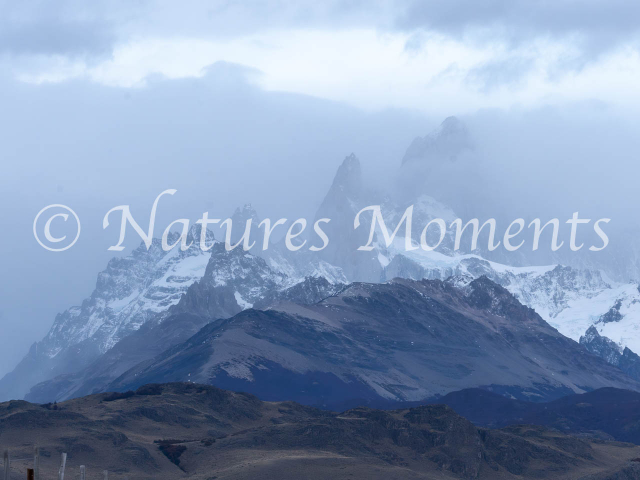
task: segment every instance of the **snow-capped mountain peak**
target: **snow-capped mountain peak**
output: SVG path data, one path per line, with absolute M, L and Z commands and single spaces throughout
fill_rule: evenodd
M 181 250 L 179 243 L 169 251 L 163 251 L 161 239 L 154 239 L 148 250 L 144 242 L 127 256 L 114 258 L 108 262 L 106 269 L 98 274 L 95 288 L 90 297 L 56 316 L 50 331 L 42 340 L 34 344 L 27 355 L 18 365 L 15 370 L 0 380 L 0 393 L 11 398 L 22 398 L 31 385 L 61 373 L 70 373 L 82 368 L 115 345 L 118 341 L 132 333 L 151 320 L 159 322 L 171 306 L 176 305 L 190 286 L 204 275 L 211 254 L 198 248 L 200 236 L 200 225 L 193 225 L 189 231 L 188 241 L 195 244 L 186 250 Z M 179 240 L 180 234 L 171 232 L 167 243 L 172 244 Z M 213 243 L 213 234 L 207 232 L 206 238 Z

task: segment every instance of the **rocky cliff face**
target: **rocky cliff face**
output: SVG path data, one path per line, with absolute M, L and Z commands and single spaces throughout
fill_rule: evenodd
M 590 352 L 602 358 L 609 363 L 619 368 L 633 378 L 640 380 L 640 357 L 627 347 L 622 348 L 615 342 L 604 336 L 601 336 L 595 326 L 591 326 L 580 339 L 580 344 L 584 346 Z

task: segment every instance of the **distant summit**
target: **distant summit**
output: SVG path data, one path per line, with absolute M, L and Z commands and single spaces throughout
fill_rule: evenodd
M 242 208 L 238 207 L 234 212 L 233 216 L 231 218 L 233 222 L 240 221 L 245 221 L 250 218 L 256 221 L 260 221 L 257 213 L 250 203 L 246 203 Z
M 338 169 L 327 197 L 330 197 L 337 194 L 337 192 L 342 192 L 347 195 L 358 195 L 362 186 L 362 178 L 360 160 L 352 153 L 345 158 Z
M 448 160 L 449 161 L 455 161 L 460 154 L 466 150 L 471 150 L 473 146 L 468 130 L 464 123 L 454 116 L 449 116 L 434 131 L 422 137 L 416 137 L 407 150 L 402 160 L 403 165 L 409 162 L 427 162 Z

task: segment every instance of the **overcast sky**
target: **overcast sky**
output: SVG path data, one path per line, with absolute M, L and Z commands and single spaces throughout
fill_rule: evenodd
M 0 1 L 0 140 L 2 212 L 0 310 L 3 344 L 0 350 L 0 375 L 14 366 L 32 342 L 45 335 L 56 313 L 82 301 L 94 288 L 96 275 L 112 254 L 105 249 L 116 240 L 101 230 L 102 215 L 115 204 L 130 203 L 135 212 L 146 212 L 157 193 L 171 187 L 179 191 L 159 214 L 163 220 L 200 215 L 205 209 L 224 217 L 240 204 L 252 202 L 262 216 L 312 216 L 343 157 L 354 151 L 373 183 L 395 171 L 410 140 L 431 130 L 446 116 L 457 115 L 469 125 L 483 149 L 489 178 L 521 201 L 509 201 L 514 208 L 539 202 L 547 211 L 560 205 L 571 213 L 580 207 L 600 215 L 637 220 L 633 201 L 637 175 L 637 121 L 640 108 L 639 3 L 624 1 L 368 1 L 80 1 Z M 30 231 L 34 215 L 49 202 L 72 205 L 83 220 L 83 236 L 76 249 L 53 255 L 38 247 Z

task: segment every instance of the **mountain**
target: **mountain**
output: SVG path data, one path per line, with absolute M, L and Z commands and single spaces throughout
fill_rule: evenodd
M 259 246 L 246 253 L 241 246 L 228 252 L 220 242 L 205 254 L 195 247 L 183 252 L 177 249 L 165 253 L 156 239 L 148 251 L 142 246 L 127 257 L 112 260 L 98 279 L 96 289 L 88 300 L 58 316 L 46 338 L 35 344 L 15 370 L 0 380 L 0 398 L 27 398 L 34 401 L 61 400 L 102 390 L 140 362 L 146 362 L 186 340 L 213 321 L 229 318 L 249 308 L 264 310 L 282 303 L 308 305 L 339 293 L 350 282 L 376 283 L 390 281 L 397 277 L 416 280 L 433 279 L 464 287 L 483 275 L 511 292 L 521 303 L 536 310 L 540 317 L 568 338 L 578 341 L 591 326 L 614 342 L 627 363 L 640 348 L 640 292 L 637 285 L 613 280 L 599 270 L 561 265 L 522 266 L 522 259 L 507 256 L 499 261 L 482 249 L 454 251 L 453 229 L 448 229 L 440 246 L 435 251 L 405 250 L 404 227 L 388 247 L 379 228 L 374 232 L 372 251 L 360 251 L 356 248 L 367 243 L 371 214 L 363 214 L 358 230 L 353 225 L 355 214 L 365 206 L 378 204 L 390 233 L 395 229 L 408 206 L 413 205 L 412 245 L 418 246 L 422 227 L 435 218 L 442 218 L 448 226 L 459 215 L 438 196 L 438 188 L 448 189 L 441 176 L 428 177 L 437 187 L 432 190 L 406 188 L 401 195 L 381 192 L 364 185 L 361 162 L 351 153 L 343 161 L 314 219 L 331 218 L 323 227 L 331 241 L 325 250 L 289 252 L 281 240 L 264 252 L 260 247 L 263 234 L 256 211 L 250 204 L 237 209 L 232 216 L 231 242 L 237 243 L 249 220 L 251 237 Z M 438 130 L 413 143 L 411 159 L 404 162 L 399 173 L 402 178 L 424 178 L 410 169 L 425 164 L 439 163 L 464 169 L 474 159 L 467 155 L 474 150 L 468 130 L 459 119 L 446 119 Z M 433 246 L 439 237 L 437 227 L 427 232 L 427 242 Z M 189 232 L 196 239 L 199 231 Z M 631 376 L 633 369 L 624 367 Z
M 107 389 L 122 391 L 158 381 L 194 381 L 252 393 L 266 400 L 288 399 L 325 408 L 341 408 L 362 404 L 387 406 L 402 402 L 415 402 L 469 387 L 491 388 L 516 397 L 538 401 L 607 386 L 640 390 L 640 384 L 552 328 L 535 312 L 522 304 L 505 289 L 482 276 L 463 287 L 437 280 L 414 281 L 398 279 L 382 284 L 356 283 L 313 305 L 283 304 L 264 311 L 246 310 L 231 318 L 210 323 L 188 340 L 131 369 L 109 385 Z
M 567 433 L 583 436 L 587 435 L 607 440 L 615 440 L 640 444 L 640 392 L 611 388 L 604 388 L 582 394 L 570 395 L 550 402 L 536 403 L 508 398 L 488 390 L 476 389 L 468 389 L 450 393 L 433 402 L 448 405 L 461 415 L 480 426 L 499 428 L 511 425 L 531 424 L 549 427 Z
M 169 348 L 188 339 L 212 320 L 228 318 L 255 304 L 264 308 L 283 301 L 294 301 L 300 304 L 314 303 L 343 288 L 343 284 L 330 282 L 324 277 L 309 277 L 302 279 L 290 279 L 285 275 L 272 269 L 263 258 L 247 253 L 239 247 L 227 252 L 223 243 L 215 243 L 212 248 L 208 263 L 202 278 L 190 285 L 177 304 L 171 307 L 161 321 L 147 323 L 137 331 L 124 338 L 85 368 L 69 374 L 61 375 L 35 385 L 25 396 L 27 400 L 44 403 L 55 400 L 63 400 L 104 390 L 110 382 L 137 364 L 152 358 Z
M 88 357 L 71 368 L 53 370 L 46 376 L 25 378 L 28 390 L 24 397 L 32 401 L 44 402 L 67 399 L 100 391 L 114 379 L 138 363 L 154 357 L 170 347 L 187 339 L 210 321 L 220 318 L 227 318 L 255 304 L 260 308 L 265 308 L 274 303 L 285 301 L 295 301 L 303 304 L 320 300 L 342 288 L 346 280 L 340 269 L 317 258 L 310 259 L 301 267 L 281 256 L 281 248 L 265 252 L 260 256 L 244 251 L 241 245 L 227 252 L 224 243 L 214 243 L 210 251 L 204 254 L 195 246 L 182 253 L 176 249 L 170 252 L 179 259 L 187 252 L 205 260 L 189 282 L 184 282 L 181 291 L 175 292 L 170 305 L 162 302 L 157 306 L 160 313 L 99 354 Z M 236 244 L 244 232 L 247 221 L 251 219 L 250 230 L 253 239 L 260 237 L 258 229 L 259 218 L 255 210 L 249 204 L 237 209 L 232 217 L 231 243 Z M 160 250 L 159 241 L 155 240 L 149 252 L 156 253 Z M 141 246 L 131 257 L 147 253 L 145 247 Z M 27 357 L 16 372 L 29 367 Z M 199 241 L 200 230 L 195 228 L 192 237 Z M 214 240 L 209 231 L 208 244 Z M 164 293 L 173 293 L 164 285 Z M 177 260 L 174 269 L 181 268 Z
M 79 371 L 150 320 L 159 321 L 166 313 L 168 308 L 178 303 L 182 295 L 197 280 L 203 276 L 209 259 L 209 253 L 202 252 L 199 248 L 190 248 L 184 251 L 177 248 L 165 252 L 162 248 L 160 239 L 155 239 L 148 250 L 143 244 L 126 257 L 112 259 L 105 270 L 99 273 L 94 291 L 81 305 L 72 307 L 57 316 L 48 334 L 40 341 L 33 344 L 28 353 L 12 372 L 5 375 L 0 381 L 0 398 L 22 398 L 33 384 L 61 375 Z M 199 242 L 201 229 L 196 225 L 190 229 L 187 241 Z M 171 233 L 167 243 L 172 244 L 179 239 L 179 234 Z M 207 231 L 207 243 L 213 242 L 213 235 Z
M 416 190 L 405 188 L 403 194 L 393 197 L 366 187 L 362 179 L 362 168 L 358 159 L 352 154 L 346 158 L 338 169 L 333 183 L 316 214 L 316 218 L 332 218 L 326 229 L 333 240 L 321 254 L 326 262 L 341 269 L 349 281 L 379 282 L 399 277 L 419 280 L 424 278 L 445 280 L 451 276 L 477 278 L 484 275 L 505 287 L 523 303 L 532 308 L 561 333 L 577 341 L 592 324 L 603 334 L 621 346 L 640 353 L 640 287 L 636 284 L 614 280 L 597 268 L 578 268 L 566 265 L 526 265 L 526 258 L 507 252 L 501 256 L 479 248 L 474 251 L 468 250 L 468 234 L 459 251 L 454 251 L 453 229 L 448 228 L 440 246 L 433 251 L 416 250 L 406 251 L 404 227 L 400 229 L 394 242 L 386 247 L 379 228 L 374 234 L 372 252 L 358 251 L 358 247 L 367 244 L 371 217 L 364 214 L 359 229 L 354 230 L 353 221 L 357 212 L 369 205 L 379 205 L 388 231 L 393 232 L 408 206 L 413 205 L 412 243 L 419 247 L 422 228 L 435 218 L 442 218 L 447 226 L 459 216 L 450 206 L 425 193 L 425 184 Z M 425 176 L 412 170 L 411 165 L 420 165 L 434 161 L 448 164 L 474 148 L 468 129 L 460 120 L 452 117 L 446 119 L 438 129 L 424 137 L 416 139 L 405 155 L 399 177 L 408 181 Z M 438 228 L 427 231 L 427 243 L 434 246 L 438 240 Z M 446 186 L 441 177 L 429 180 L 439 184 L 430 190 L 436 193 Z
M 592 325 L 580 339 L 580 344 L 592 353 L 599 356 L 604 359 L 609 363 L 616 366 L 633 378 L 640 380 L 640 357 L 627 347 L 622 348 L 615 342 L 606 337 L 600 335 L 596 327 Z
M 314 222 L 325 217 L 331 220 L 322 226 L 330 240 L 326 248 L 317 255 L 329 264 L 340 267 L 349 281 L 371 281 L 376 282 L 380 280 L 382 268 L 375 252 L 359 251 L 358 247 L 367 243 L 368 233 L 365 228 L 354 230 L 353 225 L 354 219 L 359 210 L 367 205 L 368 192 L 364 191 L 360 162 L 356 156 L 352 154 L 346 157 L 338 169 L 332 184 L 316 213 Z
M 434 131 L 422 137 L 418 137 L 411 143 L 402 159 L 402 164 L 413 162 L 422 162 L 455 161 L 463 151 L 473 149 L 473 143 L 470 137 L 470 133 L 464 123 L 460 121 L 457 117 L 451 116 L 445 119 Z
M 426 194 L 445 204 L 462 216 L 467 218 L 480 217 L 488 218 L 496 215 L 494 209 L 488 205 L 490 199 L 483 185 L 481 152 L 477 150 L 471 133 L 463 121 L 453 116 L 447 118 L 432 131 L 421 137 L 415 138 L 406 151 L 400 162 L 400 167 L 395 179 L 396 198 L 401 199 L 401 203 L 412 202 L 421 195 Z
M 478 428 L 445 405 L 432 405 L 389 411 L 359 408 L 337 413 L 318 410 L 290 402 L 263 402 L 251 395 L 226 391 L 210 386 L 191 383 L 148 385 L 127 393 L 103 393 L 56 404 L 36 405 L 19 400 L 0 404 L 0 439 L 12 455 L 11 468 L 14 476 L 23 476 L 31 466 L 33 444 L 39 444 L 41 476 L 48 479 L 58 471 L 60 452 L 67 452 L 66 475 L 72 478 L 80 465 L 85 465 L 88 479 L 107 469 L 111 478 L 173 479 L 177 478 L 233 480 L 294 478 L 299 479 L 351 478 L 358 480 L 425 479 L 429 478 L 494 480 L 499 479 L 640 479 L 640 447 L 623 443 L 573 437 L 544 427 L 518 426 L 499 429 Z
M 385 246 L 379 227 L 374 233 L 373 242 L 374 249 L 369 252 L 358 252 L 356 248 L 367 243 L 370 221 L 370 216 L 362 221 L 361 231 L 353 231 L 352 223 L 356 213 L 365 206 L 379 203 L 388 230 L 393 233 L 408 205 L 413 205 L 412 246 L 419 247 L 422 227 L 435 218 L 441 218 L 447 226 L 458 217 L 453 210 L 428 195 L 421 194 L 404 203 L 362 188 L 350 189 L 342 185 L 361 185 L 361 182 L 337 180 L 327 195 L 319 212 L 331 217 L 335 225 L 331 236 L 338 239 L 326 260 L 341 268 L 350 280 L 383 281 L 397 277 L 415 279 L 446 279 L 451 276 L 474 278 L 484 275 L 505 287 L 523 303 L 535 309 L 542 317 L 563 334 L 577 341 L 594 324 L 599 332 L 615 341 L 623 350 L 626 346 L 633 351 L 640 351 L 640 287 L 636 284 L 612 280 L 603 271 L 562 265 L 516 266 L 484 258 L 482 248 L 469 253 L 463 248 L 454 252 L 454 237 L 452 228 L 447 230 L 439 247 L 431 252 L 419 248 L 409 251 L 405 247 L 404 228 L 400 229 L 391 245 Z M 359 168 L 347 167 L 355 163 L 355 157 L 348 157 L 340 168 L 338 178 L 346 171 L 361 174 Z M 438 228 L 427 232 L 427 244 L 437 244 Z
M 588 327 L 598 322 L 602 329 L 607 328 L 605 322 L 600 322 L 600 317 L 616 305 L 621 295 L 628 299 L 629 308 L 615 325 L 623 334 L 618 335 L 620 341 L 640 346 L 638 338 L 632 333 L 640 316 L 640 311 L 634 312 L 636 286 L 612 282 L 599 271 L 582 270 L 560 265 L 516 267 L 486 260 L 476 254 L 456 254 L 446 255 L 436 251 L 429 252 L 421 250 L 406 252 L 403 247 L 404 239 L 400 238 L 385 252 L 387 265 L 383 273 L 383 278 L 399 277 L 417 279 L 427 278 L 444 280 L 451 276 L 470 279 L 486 276 L 510 291 L 524 304 L 533 308 L 547 321 L 565 335 L 577 341 Z
M 600 334 L 609 338 L 614 341 L 623 349 L 627 347 L 636 352 L 640 352 L 640 287 L 633 283 L 614 285 L 611 289 L 603 291 L 590 302 L 582 307 L 583 311 L 588 310 L 589 323 L 595 327 Z M 581 326 L 587 326 L 586 322 Z

